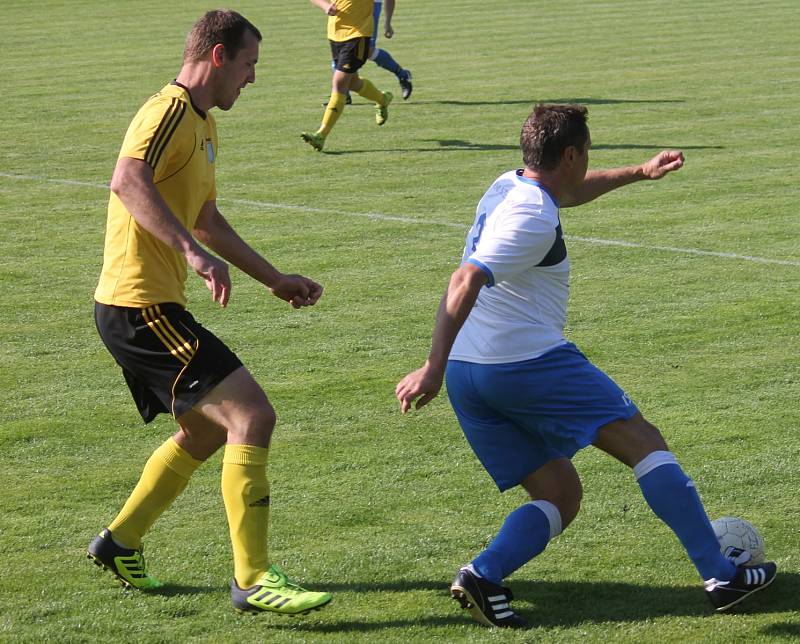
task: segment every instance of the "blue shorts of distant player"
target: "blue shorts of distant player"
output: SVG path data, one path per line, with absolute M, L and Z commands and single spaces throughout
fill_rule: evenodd
M 518 485 L 525 477 L 553 459 L 564 457 L 571 458 L 577 451 L 593 442 L 600 427 L 613 421 L 631 418 L 638 411 L 637 407 L 616 383 L 592 363 L 571 343 L 565 343 L 534 359 L 506 364 L 480 364 L 455 360 L 449 360 L 446 375 L 448 395 L 464 433 L 473 450 L 500 490 L 504 491 Z

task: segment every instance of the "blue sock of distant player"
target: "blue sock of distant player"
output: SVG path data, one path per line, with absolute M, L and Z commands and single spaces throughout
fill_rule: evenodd
M 405 71 L 386 50 L 375 48 L 371 57 L 370 58 L 379 66 L 394 74 L 399 78 L 403 77 Z
M 717 539 L 692 480 L 684 473 L 673 454 L 667 451 L 654 451 L 646 457 L 633 468 L 636 479 L 648 504 L 658 517 L 671 528 L 678 537 L 704 581 L 713 578 L 723 581 L 733 579 L 737 567 L 721 553 Z
M 508 515 L 501 529 L 489 546 L 472 561 L 471 566 L 478 575 L 494 583 L 501 584 L 503 579 L 532 559 L 544 550 L 548 542 L 561 532 L 561 516 L 557 507 L 548 501 L 538 500 L 522 505 Z

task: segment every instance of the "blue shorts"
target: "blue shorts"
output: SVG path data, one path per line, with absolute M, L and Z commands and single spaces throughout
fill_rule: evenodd
M 523 479 L 551 460 L 562 457 L 571 458 L 576 452 L 594 441 L 599 428 L 615 420 L 628 419 L 638 412 L 637 407 L 619 386 L 585 357 L 573 343 L 565 343 L 532 360 L 501 364 L 481 364 L 449 360 L 446 374 L 448 395 L 468 443 L 502 492 L 521 483 Z

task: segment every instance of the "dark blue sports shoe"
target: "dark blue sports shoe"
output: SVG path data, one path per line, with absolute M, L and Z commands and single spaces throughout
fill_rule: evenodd
M 705 582 L 705 590 L 711 602 L 717 611 L 724 611 L 739 603 L 752 594 L 767 587 L 774 581 L 777 571 L 776 563 L 766 562 L 761 564 L 750 566 L 739 566 L 733 579 L 725 582 L 713 578 Z
M 477 576 L 469 567 L 465 567 L 460 569 L 451 586 L 451 597 L 459 602 L 462 608 L 467 609 L 475 620 L 485 625 L 506 628 L 529 628 L 529 624 L 525 619 L 514 613 L 509 604 L 513 597 L 510 589 L 493 583 Z
M 401 88 L 401 95 L 404 100 L 407 100 L 411 95 L 413 90 L 412 77 L 412 73 L 408 70 L 403 70 L 402 74 L 398 78 L 399 83 Z

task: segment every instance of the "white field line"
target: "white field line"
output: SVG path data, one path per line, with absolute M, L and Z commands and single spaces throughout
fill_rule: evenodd
M 230 198 L 220 198 L 219 201 L 251 207 L 350 217 L 356 217 L 379 221 L 387 221 L 445 227 L 467 230 L 469 226 L 464 224 L 390 215 L 379 213 L 363 213 L 261 201 Z M 783 260 L 725 252 L 708 251 L 699 249 L 654 245 L 618 240 L 611 240 L 599 238 L 565 235 L 565 239 L 595 245 L 614 246 L 688 255 L 715 257 L 764 264 L 791 266 L 800 266 L 800 260 Z M 58 179 L 42 176 L 13 174 L 0 172 L 0 177 L 13 180 L 30 181 L 62 185 L 97 188 L 107 190 L 108 184 L 67 179 Z

